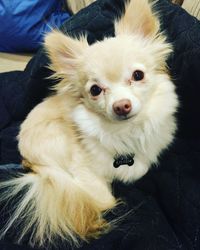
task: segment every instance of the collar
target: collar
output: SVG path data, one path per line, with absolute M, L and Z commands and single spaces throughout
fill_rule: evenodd
M 120 167 L 121 165 L 125 165 L 132 166 L 134 163 L 134 154 L 128 154 L 126 155 L 116 155 L 114 158 L 113 167 L 116 168 Z

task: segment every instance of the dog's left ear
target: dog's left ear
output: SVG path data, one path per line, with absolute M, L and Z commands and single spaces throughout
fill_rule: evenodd
M 145 37 L 148 36 L 153 36 L 158 33 L 159 29 L 159 22 L 152 10 L 152 4 L 150 4 L 148 0 L 129 0 L 131 1 L 127 1 L 125 8 L 125 12 L 121 19 L 117 20 L 115 23 L 115 33 L 116 35 L 125 34 L 132 34 L 137 33 Z
M 77 39 L 69 37 L 58 31 L 53 31 L 46 36 L 45 40 L 45 44 L 44 44 L 49 57 L 51 61 L 51 69 L 59 76 L 63 76 L 67 79 L 68 78 L 72 78 L 77 72 L 78 67 L 79 69 L 80 60 L 79 60 L 82 54 L 84 49 L 88 46 L 87 39 L 84 37 L 77 38 Z
M 146 42 L 150 44 L 150 50 L 154 58 L 157 63 L 155 64 L 159 71 L 166 70 L 166 60 L 172 51 L 172 46 L 168 43 L 167 43 L 165 35 L 160 31 L 159 19 L 156 14 L 153 10 L 153 5 L 147 0 L 131 0 L 126 3 L 124 15 L 120 19 L 115 22 L 115 32 L 116 36 L 125 34 L 132 35 L 137 34 L 141 37 L 144 37 Z

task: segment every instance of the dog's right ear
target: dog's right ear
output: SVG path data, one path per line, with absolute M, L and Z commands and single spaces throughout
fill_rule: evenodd
M 82 55 L 83 51 L 88 45 L 87 40 L 85 37 L 81 37 L 78 39 L 73 38 L 69 37 L 58 31 L 53 31 L 46 36 L 45 41 L 45 47 L 49 57 L 51 61 L 51 65 L 50 68 L 54 71 L 56 75 L 68 79 L 72 78 L 74 74 L 76 74 L 78 68 L 80 63 L 80 56 Z
M 151 2 L 150 4 L 148 0 L 127 0 L 126 3 L 125 7 L 125 11 L 121 18 L 115 22 L 115 33 L 116 35 L 127 34 L 138 34 L 144 37 L 154 36 L 158 33 L 159 29 L 159 21 L 155 14 L 152 10 L 152 4 Z

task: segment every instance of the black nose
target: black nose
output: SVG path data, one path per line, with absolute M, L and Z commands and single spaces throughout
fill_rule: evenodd
M 132 109 L 131 101 L 128 99 L 122 99 L 122 100 L 114 102 L 113 106 L 113 110 L 115 113 L 116 114 L 119 116 L 121 116 L 129 114 Z

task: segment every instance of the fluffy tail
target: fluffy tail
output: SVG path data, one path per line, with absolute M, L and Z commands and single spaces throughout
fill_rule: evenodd
M 99 179 L 95 179 L 95 176 L 88 176 L 88 173 L 84 173 L 81 178 L 74 178 L 67 172 L 60 168 L 46 168 L 42 166 L 37 173 L 31 173 L 23 174 L 17 178 L 0 183 L 0 189 L 3 189 L 3 194 L 1 194 L 1 203 L 10 200 L 15 208 L 13 213 L 11 213 L 11 217 L 1 231 L 1 239 L 13 226 L 18 233 L 17 240 L 18 244 L 24 237 L 28 235 L 30 244 L 42 246 L 53 242 L 58 236 L 67 240 L 71 243 L 78 245 L 80 239 L 86 240 L 91 237 L 96 237 L 109 226 L 102 217 L 102 211 L 111 208 L 115 205 L 115 200 L 108 189 Z M 89 187 L 91 180 L 97 184 L 96 188 L 104 195 L 104 199 L 98 194 L 94 195 L 95 190 Z M 16 197 L 16 203 L 13 204 L 14 197 Z

